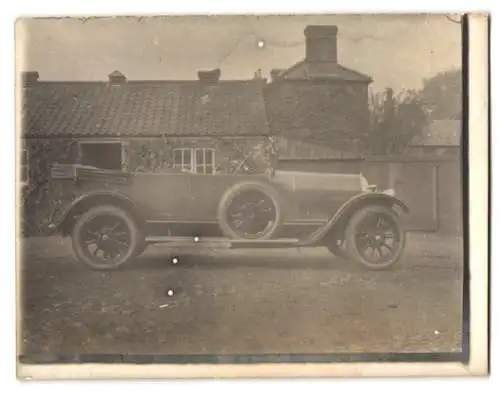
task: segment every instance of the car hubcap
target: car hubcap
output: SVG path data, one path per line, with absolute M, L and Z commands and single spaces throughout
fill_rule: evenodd
M 246 192 L 236 197 L 231 203 L 228 210 L 228 220 L 231 227 L 238 235 L 248 238 L 256 238 L 266 233 L 276 220 L 276 214 L 272 200 L 263 194 L 258 192 Z
M 131 244 L 131 235 L 128 227 L 125 221 L 120 218 L 113 216 L 106 216 L 102 215 L 91 219 L 83 226 L 81 233 L 81 241 L 85 254 L 98 264 L 113 264 L 129 251 Z

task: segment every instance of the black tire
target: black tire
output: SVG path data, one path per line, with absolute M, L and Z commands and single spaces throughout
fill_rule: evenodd
M 400 217 L 391 209 L 384 206 L 374 205 L 365 207 L 356 212 L 350 219 L 346 229 L 346 245 L 349 256 L 367 268 L 374 270 L 381 270 L 391 268 L 400 260 L 405 248 L 406 238 L 406 234 Z M 383 250 L 390 251 L 383 257 Z M 373 253 L 366 252 L 371 249 Z M 376 223 L 372 222 L 376 219 Z
M 91 208 L 80 216 L 72 230 L 72 242 L 74 251 L 78 261 L 93 269 L 100 270 L 111 270 L 121 268 L 131 261 L 136 255 L 142 244 L 144 239 L 132 215 L 128 212 L 118 207 L 104 205 Z M 111 253 L 117 253 L 112 259 L 107 259 Z M 90 249 L 91 245 L 97 246 L 91 253 Z M 108 227 L 107 223 L 109 223 L 109 234 L 101 234 L 108 231 Z M 116 231 L 111 236 L 113 228 L 121 231 Z M 98 255 L 101 251 L 102 257 Z
M 258 240 L 269 239 L 276 235 L 280 228 L 282 223 L 282 214 L 277 191 L 269 185 L 263 183 L 250 181 L 237 184 L 228 189 L 220 201 L 218 212 L 218 220 L 222 233 L 227 237 L 231 239 L 253 239 Z M 245 215 L 248 207 L 248 213 L 254 216 L 253 219 L 246 217 L 238 219 L 234 219 L 241 212 L 236 209 L 242 206 L 240 202 L 245 205 Z M 236 220 L 241 221 L 248 227 L 254 226 L 253 232 L 240 230 L 236 224 Z M 253 201 L 259 200 L 258 206 Z M 259 232 L 260 227 L 264 227 Z

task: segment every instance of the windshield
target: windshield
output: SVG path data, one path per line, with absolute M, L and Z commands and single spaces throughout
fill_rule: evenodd
M 274 140 L 272 137 L 265 140 L 265 141 L 255 145 L 238 160 L 234 160 L 232 171 L 233 174 L 237 174 L 241 173 L 248 174 L 258 174 L 265 173 L 274 174 L 278 157 Z

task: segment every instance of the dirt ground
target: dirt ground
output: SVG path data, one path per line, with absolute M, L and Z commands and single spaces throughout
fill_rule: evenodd
M 323 248 L 295 250 L 203 251 L 180 256 L 178 264 L 172 264 L 171 256 L 179 252 L 154 245 L 129 268 L 121 271 L 99 272 L 89 270 L 75 262 L 69 243 L 58 238 L 34 238 L 23 241 L 23 257 L 20 269 L 22 302 L 21 354 L 223 354 L 290 353 L 403 352 L 442 352 L 459 351 L 461 347 L 462 303 L 462 244 L 459 238 L 411 234 L 404 260 L 390 271 L 375 272 L 359 267 L 354 263 L 334 258 Z

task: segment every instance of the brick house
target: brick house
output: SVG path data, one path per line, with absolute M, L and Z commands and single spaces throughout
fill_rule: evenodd
M 279 145 L 280 168 L 335 172 L 359 172 L 362 158 L 361 145 L 368 130 L 369 122 L 368 88 L 372 80 L 369 76 L 342 66 L 338 60 L 338 30 L 337 26 L 321 25 L 305 27 L 305 57 L 287 70 L 271 70 L 271 82 L 266 85 L 266 99 L 269 122 L 273 134 L 278 135 Z
M 221 80 L 221 70 L 199 71 L 197 80 L 130 81 L 119 71 L 111 72 L 107 81 L 83 82 L 52 82 L 40 80 L 37 71 L 23 73 L 21 92 L 22 104 L 21 138 L 22 142 L 21 175 L 23 185 L 21 194 L 22 214 L 22 230 L 26 235 L 43 231 L 65 195 L 72 192 L 73 188 L 64 186 L 62 182 L 49 182 L 51 165 L 78 163 L 104 168 L 131 171 L 188 171 L 208 174 L 220 171 L 229 171 L 257 146 L 264 146 L 267 153 L 276 146 L 282 159 L 277 166 L 282 168 L 334 172 L 360 172 L 359 144 L 368 127 L 368 88 L 371 78 L 342 66 L 337 62 L 337 26 L 308 26 L 305 30 L 305 58 L 287 70 L 273 71 L 270 83 L 261 78 L 237 81 Z
M 72 188 L 61 186 L 62 182 L 49 182 L 51 165 L 55 163 L 64 164 L 78 163 L 104 168 L 131 171 L 188 171 L 207 174 L 219 171 L 230 171 L 253 147 L 268 143 L 269 129 L 266 116 L 263 88 L 264 80 L 220 81 L 220 70 L 198 72 L 198 79 L 187 81 L 129 81 L 118 71 L 111 73 L 107 82 L 49 82 L 39 80 L 37 71 L 23 73 L 22 100 L 22 151 L 21 164 L 23 232 L 28 234 L 41 232 L 64 194 L 70 193 Z

